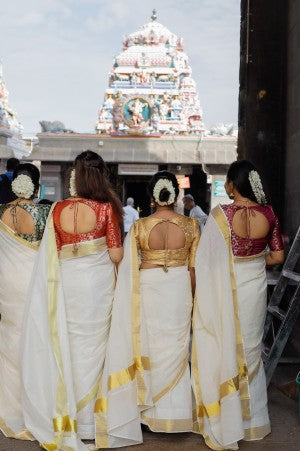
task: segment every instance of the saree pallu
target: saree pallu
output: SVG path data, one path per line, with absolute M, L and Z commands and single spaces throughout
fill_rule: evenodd
M 25 322 L 22 374 L 23 380 L 23 408 L 26 426 L 45 450 L 75 451 L 88 449 L 81 439 L 95 439 L 94 405 L 100 382 L 108 336 L 115 281 L 114 266 L 110 259 L 105 238 L 78 243 L 75 250 L 73 245 L 63 246 L 58 256 L 55 240 L 52 216 L 48 221 L 36 265 L 36 271 L 29 290 L 28 305 Z
M 0 327 L 0 428 L 5 436 L 20 439 L 29 439 L 33 440 L 33 438 L 25 428 L 22 410 L 21 395 L 21 382 L 20 378 L 21 364 L 20 348 L 22 328 L 26 301 L 26 297 L 35 260 L 39 243 L 30 243 L 19 237 L 8 227 L 0 220 L 0 247 L 1 251 L 0 266 L 0 312 L 1 316 Z
M 98 432 L 95 445 L 100 448 L 109 448 L 133 445 L 143 442 L 141 423 L 148 425 L 152 431 L 179 432 L 192 430 L 192 400 L 190 375 L 188 363 L 192 301 L 190 276 L 187 267 L 169 268 L 167 273 L 161 268 L 139 270 L 138 252 L 133 227 L 125 239 L 124 256 L 119 268 L 112 315 L 112 320 L 102 381 L 95 408 L 96 425 L 98 425 Z
M 196 301 L 193 321 L 194 325 L 192 359 L 193 388 L 196 400 L 196 408 L 194 414 L 194 431 L 202 434 L 208 446 L 213 449 L 238 449 L 238 440 L 254 440 L 261 439 L 270 432 L 267 404 L 267 395 L 264 371 L 261 359 L 261 346 L 266 310 L 266 291 L 267 287 L 264 256 L 260 255 L 249 258 L 235 259 L 232 254 L 230 238 L 230 229 L 221 207 L 216 207 L 211 213 L 200 242 L 196 258 Z

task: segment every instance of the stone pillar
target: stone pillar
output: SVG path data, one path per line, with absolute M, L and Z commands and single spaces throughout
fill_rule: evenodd
M 241 0 L 241 49 L 240 72 L 239 111 L 239 129 L 238 152 L 239 158 L 246 158 L 254 163 L 261 174 L 269 200 L 282 221 L 283 216 L 284 194 L 284 150 L 285 128 L 285 98 L 286 44 L 286 27 L 287 5 L 286 0 L 266 0 L 262 1 L 248 0 Z

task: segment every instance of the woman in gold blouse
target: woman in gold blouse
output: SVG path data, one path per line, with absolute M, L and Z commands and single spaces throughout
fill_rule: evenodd
M 141 422 L 156 432 L 185 432 L 193 430 L 192 409 L 192 386 L 189 365 L 189 348 L 194 286 L 194 263 L 196 250 L 200 236 L 198 223 L 194 220 L 175 213 L 174 208 L 179 191 L 178 184 L 175 176 L 167 171 L 161 171 L 154 175 L 148 187 L 155 213 L 134 223 L 125 241 L 124 258 L 120 265 L 112 314 L 111 328 L 102 384 L 96 405 L 96 416 L 103 427 L 102 434 L 98 435 L 96 445 L 103 448 L 133 445 L 142 442 Z

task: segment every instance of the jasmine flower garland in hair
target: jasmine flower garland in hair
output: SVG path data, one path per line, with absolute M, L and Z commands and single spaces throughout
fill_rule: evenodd
M 20 198 L 29 199 L 33 196 L 34 192 L 34 185 L 31 179 L 28 175 L 23 174 L 19 174 L 13 181 L 11 186 L 13 191 L 16 196 Z
M 69 190 L 70 194 L 72 197 L 76 197 L 77 195 L 75 179 L 75 169 L 72 169 L 70 177 L 70 181 Z
M 167 205 L 172 205 L 175 201 L 175 190 L 173 185 L 171 181 L 166 179 L 159 179 L 156 183 L 153 190 L 153 195 L 154 199 L 157 204 L 162 206 Z M 170 193 L 169 197 L 167 201 L 160 201 L 159 196 L 160 198 L 160 194 L 163 189 L 165 189 Z
M 253 192 L 258 203 L 264 205 L 266 204 L 266 197 L 264 192 L 263 189 L 260 177 L 257 171 L 253 170 L 249 172 L 249 181 Z

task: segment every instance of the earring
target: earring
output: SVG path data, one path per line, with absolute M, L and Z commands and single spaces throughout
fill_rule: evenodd
M 151 201 L 150 203 L 150 207 L 153 208 L 155 207 L 155 205 L 154 201 Z
M 230 199 L 232 199 L 233 201 L 234 197 L 235 197 L 233 192 L 228 195 Z

